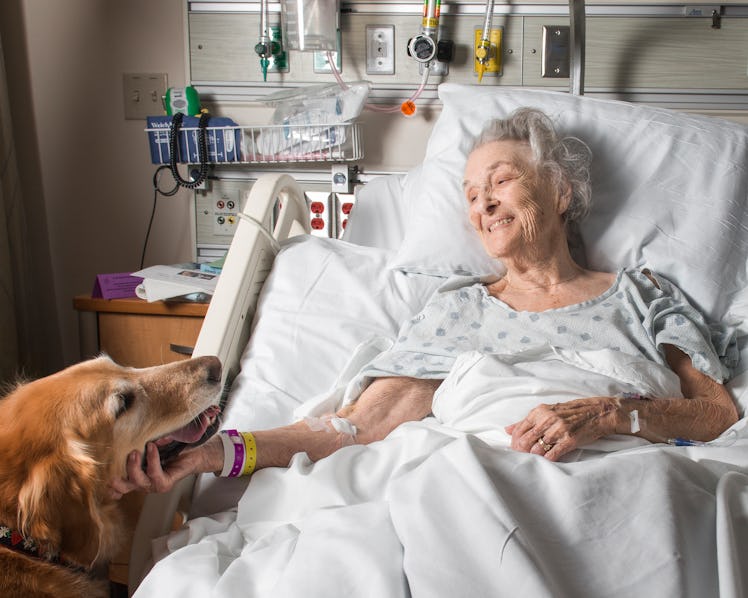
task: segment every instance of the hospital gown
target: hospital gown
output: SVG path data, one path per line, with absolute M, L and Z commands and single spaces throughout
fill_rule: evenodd
M 461 287 L 449 283 L 437 291 L 420 313 L 403 325 L 392 348 L 376 357 L 361 373 L 364 379 L 387 376 L 402 376 L 437 379 L 446 377 L 459 354 L 470 351 L 499 355 L 515 355 L 521 352 L 536 352 L 540 346 L 574 351 L 615 350 L 646 358 L 661 365 L 666 365 L 662 344 L 674 345 L 689 355 L 695 368 L 719 382 L 725 381 L 737 360 L 736 331 L 726 326 L 709 325 L 678 288 L 660 276 L 655 276 L 656 284 L 642 272 L 635 270 L 620 270 L 612 287 L 598 297 L 581 303 L 540 312 L 517 311 L 488 293 L 484 284 L 473 282 Z

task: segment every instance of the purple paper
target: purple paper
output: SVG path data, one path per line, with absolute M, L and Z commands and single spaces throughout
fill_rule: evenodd
M 101 274 L 97 275 L 92 293 L 92 298 L 115 299 L 119 299 L 136 297 L 135 289 L 144 279 L 127 273 L 112 273 L 110 274 Z

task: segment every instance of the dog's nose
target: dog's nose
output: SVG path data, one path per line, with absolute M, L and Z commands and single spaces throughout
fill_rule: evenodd
M 203 360 L 207 375 L 207 382 L 221 382 L 222 365 L 218 357 L 214 356 L 205 356 L 198 359 Z

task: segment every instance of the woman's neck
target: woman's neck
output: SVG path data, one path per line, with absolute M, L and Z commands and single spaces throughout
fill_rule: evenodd
M 505 276 L 487 287 L 489 294 L 499 299 L 515 310 L 522 311 L 539 312 L 581 303 L 599 296 L 611 287 L 615 280 L 615 274 L 586 270 L 575 264 L 573 268 L 552 270 L 524 271 L 509 270 Z
M 585 270 L 574 261 L 567 252 L 544 260 L 536 260 L 531 263 L 514 261 L 506 262 L 507 272 L 503 279 L 507 287 L 517 291 L 535 291 L 541 289 L 550 289 L 568 283 L 572 283 L 586 272 Z

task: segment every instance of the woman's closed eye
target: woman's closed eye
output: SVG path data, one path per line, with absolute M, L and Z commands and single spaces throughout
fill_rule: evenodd
M 496 173 L 492 176 L 491 181 L 491 186 L 499 186 L 511 181 L 515 178 L 513 175 L 505 172 Z
M 465 189 L 465 195 L 468 202 L 471 203 L 475 202 L 479 197 L 480 193 L 480 189 L 476 187 L 469 187 Z

